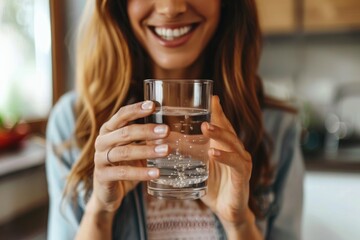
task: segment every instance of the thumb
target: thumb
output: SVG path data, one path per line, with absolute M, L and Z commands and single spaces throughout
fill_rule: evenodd
M 211 123 L 215 125 L 219 126 L 228 130 L 234 133 L 235 135 L 235 131 L 230 122 L 223 111 L 222 107 L 220 103 L 220 100 L 218 96 L 214 95 L 211 100 L 212 100 L 212 105 L 211 109 L 212 113 L 211 114 Z

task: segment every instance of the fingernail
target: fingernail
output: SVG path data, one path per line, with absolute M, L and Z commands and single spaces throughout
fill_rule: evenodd
M 211 149 L 211 153 L 212 155 L 217 157 L 221 155 L 221 152 L 219 150 L 215 149 Z
M 158 175 L 158 169 L 151 169 L 148 171 L 148 175 L 151 177 L 157 177 Z
M 154 133 L 158 134 L 162 134 L 166 133 L 167 129 L 167 126 L 165 125 L 159 125 L 154 128 Z
M 211 131 L 215 130 L 214 126 L 209 123 L 207 123 L 207 128 L 210 132 Z
M 145 110 L 149 110 L 153 108 L 153 102 L 151 101 L 145 101 L 141 106 L 142 109 Z
M 166 145 L 159 145 L 155 147 L 154 151 L 157 153 L 164 153 L 168 151 L 168 145 L 164 144 Z

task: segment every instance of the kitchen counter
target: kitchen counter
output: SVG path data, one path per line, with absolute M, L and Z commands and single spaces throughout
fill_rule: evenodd
M 308 155 L 304 155 L 305 165 L 307 170 L 314 171 L 325 171 L 348 172 L 360 172 L 360 148 L 356 149 L 349 151 L 341 150 L 334 154 L 333 155 L 325 154 L 321 152 L 316 154 Z
M 45 141 L 41 138 L 30 138 L 25 141 L 20 149 L 0 153 L 0 194 L 1 198 L 0 215 L 0 225 L 5 224 L 37 207 L 44 206 L 48 203 L 47 185 L 45 171 Z
M 32 137 L 32 138 L 24 142 L 20 149 L 7 152 L 0 153 L 0 179 L 10 175 L 24 171 L 34 168 L 43 166 L 45 162 L 45 140 L 41 138 L 37 137 Z

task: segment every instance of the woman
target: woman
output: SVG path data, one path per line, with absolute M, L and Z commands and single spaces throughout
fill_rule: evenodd
M 298 130 L 294 116 L 288 108 L 264 95 L 261 80 L 256 76 L 260 53 L 260 34 L 254 0 L 91 0 L 87 4 L 78 46 L 77 77 L 77 92 L 65 95 L 53 109 L 48 125 L 47 172 L 50 196 L 49 239 L 121 239 L 299 239 L 302 201 L 302 166 L 298 140 Z M 157 178 L 160 172 L 155 168 L 147 168 L 144 159 L 167 155 L 170 151 L 166 145 L 160 149 L 132 143 L 139 141 L 164 138 L 170 133 L 167 125 L 142 124 L 141 120 L 155 111 L 152 102 L 142 102 L 142 82 L 148 78 L 206 78 L 214 80 L 214 92 L 211 123 L 202 123 L 202 133 L 212 139 L 209 169 L 208 194 L 199 201 L 173 201 L 152 199 L 145 194 L 142 182 Z

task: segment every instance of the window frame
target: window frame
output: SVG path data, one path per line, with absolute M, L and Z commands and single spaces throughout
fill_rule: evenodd
M 49 0 L 50 11 L 51 33 L 51 48 L 52 70 L 52 106 L 57 102 L 60 97 L 64 94 L 65 90 L 65 77 L 66 73 L 65 64 L 65 47 L 64 43 L 65 29 L 65 1 L 61 0 Z M 45 135 L 47 122 L 47 117 L 45 118 L 33 119 L 26 121 L 29 127 L 31 132 L 36 134 Z

